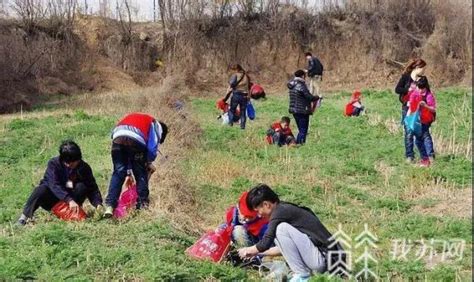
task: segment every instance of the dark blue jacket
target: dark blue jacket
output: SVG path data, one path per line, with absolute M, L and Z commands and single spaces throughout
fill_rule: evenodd
M 68 180 L 72 180 L 74 185 L 78 183 L 83 183 L 86 187 L 91 188 L 87 191 L 91 191 L 86 195 L 92 205 L 96 207 L 97 205 L 102 204 L 102 197 L 97 185 L 90 166 L 86 162 L 81 160 L 78 166 L 74 169 L 68 169 L 60 162 L 59 157 L 55 157 L 49 160 L 44 176 L 39 185 L 44 185 L 48 187 L 55 196 L 59 199 L 68 202 L 74 199 L 69 193 L 70 189 L 65 187 Z
M 294 114 L 305 114 L 309 115 L 313 113 L 312 112 L 311 102 L 316 101 L 320 98 L 317 96 L 313 96 L 308 89 L 306 85 L 305 80 L 301 78 L 296 77 L 288 82 L 287 86 L 289 89 L 289 113 Z
M 308 61 L 308 76 L 311 77 L 315 76 L 316 75 L 322 76 L 323 75 L 323 71 L 324 69 L 322 64 L 319 59 L 313 56 Z

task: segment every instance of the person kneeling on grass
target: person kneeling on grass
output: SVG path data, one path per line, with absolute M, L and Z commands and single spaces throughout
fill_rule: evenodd
M 274 242 L 278 247 L 293 273 L 293 275 L 290 281 L 307 281 L 312 273 L 322 273 L 328 271 L 328 267 L 334 265 L 334 252 L 340 255 L 344 251 L 339 243 L 335 243 L 331 238 L 331 234 L 310 209 L 285 202 L 281 202 L 277 194 L 268 186 L 264 184 L 260 184 L 249 191 L 247 199 L 247 205 L 257 211 L 259 215 L 269 219 L 269 226 L 262 239 L 256 245 L 249 247 L 245 247 L 238 250 L 240 257 L 251 257 L 268 250 Z M 336 258 L 340 261 L 345 259 L 345 254 Z M 331 264 L 327 263 L 329 259 Z
M 262 239 L 268 226 L 268 219 L 260 217 L 256 211 L 247 207 L 247 200 L 248 192 L 243 192 L 239 200 L 238 204 L 229 208 L 226 213 L 226 220 L 225 227 L 232 225 L 232 241 L 236 247 L 247 247 L 253 245 Z
M 348 116 L 359 116 L 364 110 L 365 109 L 361 102 L 361 97 L 362 95 L 360 91 L 354 91 L 348 104 L 346 104 L 345 111 L 345 115 Z
M 39 185 L 35 188 L 24 206 L 23 213 L 19 219 L 17 224 L 24 225 L 33 218 L 34 213 L 40 206 L 44 209 L 49 211 L 61 200 L 69 204 L 70 209 L 77 211 L 87 197 L 98 214 L 102 213 L 102 197 L 97 185 L 90 166 L 86 162 L 82 160 L 82 154 L 79 146 L 74 141 L 63 141 L 59 148 L 59 156 L 53 158 L 49 160 L 44 176 Z
M 271 127 L 267 132 L 267 137 L 266 139 L 269 144 L 277 144 L 278 146 L 289 145 L 295 145 L 296 141 L 290 127 L 290 118 L 286 116 L 283 116 L 280 121 L 274 122 Z
M 167 135 L 168 131 L 166 124 L 159 122 L 153 117 L 147 114 L 139 113 L 131 113 L 122 118 L 112 132 L 112 147 L 111 152 L 114 169 L 106 199 L 106 204 L 105 217 L 112 217 L 114 210 L 117 206 L 122 187 L 127 175 L 127 170 L 130 165 L 137 183 L 137 189 L 138 197 L 136 209 L 147 208 L 149 203 L 148 174 L 154 168 L 152 162 L 156 159 L 158 152 L 158 146 L 163 143 Z

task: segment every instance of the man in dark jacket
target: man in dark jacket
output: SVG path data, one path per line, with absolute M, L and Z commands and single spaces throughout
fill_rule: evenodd
M 305 71 L 306 71 L 310 81 L 310 87 L 309 87 L 311 94 L 319 96 L 321 96 L 319 92 L 320 90 L 320 86 L 322 79 L 323 71 L 324 69 L 322 64 L 319 59 L 314 56 L 309 52 L 304 53 L 308 63 L 308 66 Z
M 297 144 L 304 144 L 306 140 L 306 136 L 308 132 L 309 122 L 309 118 L 312 113 L 312 103 L 316 103 L 320 96 L 313 96 L 308 89 L 306 85 L 305 78 L 305 72 L 302 70 L 297 70 L 294 74 L 295 77 L 290 81 L 288 82 L 287 86 L 289 89 L 289 113 L 293 114 L 298 128 L 298 133 L 296 141 Z
M 321 222 L 317 216 L 309 209 L 285 202 L 281 202 L 278 196 L 271 188 L 264 184 L 260 184 L 249 191 L 247 198 L 247 206 L 256 210 L 261 217 L 269 218 L 269 225 L 262 239 L 255 245 L 251 247 L 242 248 L 238 250 L 241 257 L 250 257 L 266 251 L 275 243 L 279 248 L 283 256 L 293 272 L 294 276 L 291 281 L 304 281 L 308 280 L 310 275 L 315 272 L 320 273 L 333 270 L 334 264 L 334 253 L 340 254 L 339 259 L 345 262 L 346 256 L 340 244 L 335 241 L 331 234 Z M 331 263 L 327 262 L 331 259 Z
M 102 208 L 102 197 L 97 185 L 90 166 L 86 162 L 82 160 L 82 154 L 79 146 L 74 141 L 65 141 L 60 145 L 59 152 L 59 156 L 49 160 L 48 165 L 43 178 L 40 183 L 33 191 L 26 203 L 24 207 L 23 213 L 18 221 L 19 225 L 25 225 L 29 219 L 32 219 L 34 213 L 40 206 L 46 210 L 51 210 L 54 205 L 60 201 L 67 202 L 72 210 L 78 210 L 87 197 L 91 204 L 96 208 L 96 212 L 101 212 Z

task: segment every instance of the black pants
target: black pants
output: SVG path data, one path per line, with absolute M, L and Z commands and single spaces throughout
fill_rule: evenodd
M 23 214 L 28 218 L 32 218 L 34 213 L 40 206 L 45 210 L 50 211 L 54 205 L 60 201 L 52 192 L 46 185 L 40 185 L 35 188 L 26 203 L 23 210 Z M 78 205 L 82 205 L 90 191 L 90 188 L 86 187 L 83 183 L 77 183 L 73 189 L 71 189 L 70 195 L 73 199 Z
M 235 92 L 232 96 L 230 105 L 229 116 L 229 123 L 232 127 L 234 118 L 237 114 L 236 112 L 238 106 L 240 109 L 240 127 L 245 130 L 246 120 L 246 112 L 247 108 L 248 100 L 247 96 L 240 93 L 239 92 Z

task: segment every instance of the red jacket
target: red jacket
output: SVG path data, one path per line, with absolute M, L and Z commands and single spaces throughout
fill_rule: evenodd
M 142 135 L 144 139 L 145 143 L 147 142 L 150 129 L 150 127 L 155 120 L 156 119 L 147 114 L 139 113 L 131 113 L 123 118 L 117 125 L 117 126 L 124 125 L 132 126 L 138 129 Z
M 238 211 L 237 207 L 234 206 L 229 208 L 226 213 L 226 222 L 228 226 L 231 225 L 243 225 L 248 232 L 254 236 L 259 238 L 260 239 L 262 238 L 268 226 L 268 220 L 264 218 L 258 218 L 251 222 L 242 224 L 238 221 Z
M 285 129 L 282 128 L 281 125 L 280 121 L 276 121 L 278 122 L 274 122 L 271 127 L 275 132 L 281 132 L 283 135 L 288 136 L 294 136 L 292 132 L 290 127 L 289 126 Z

